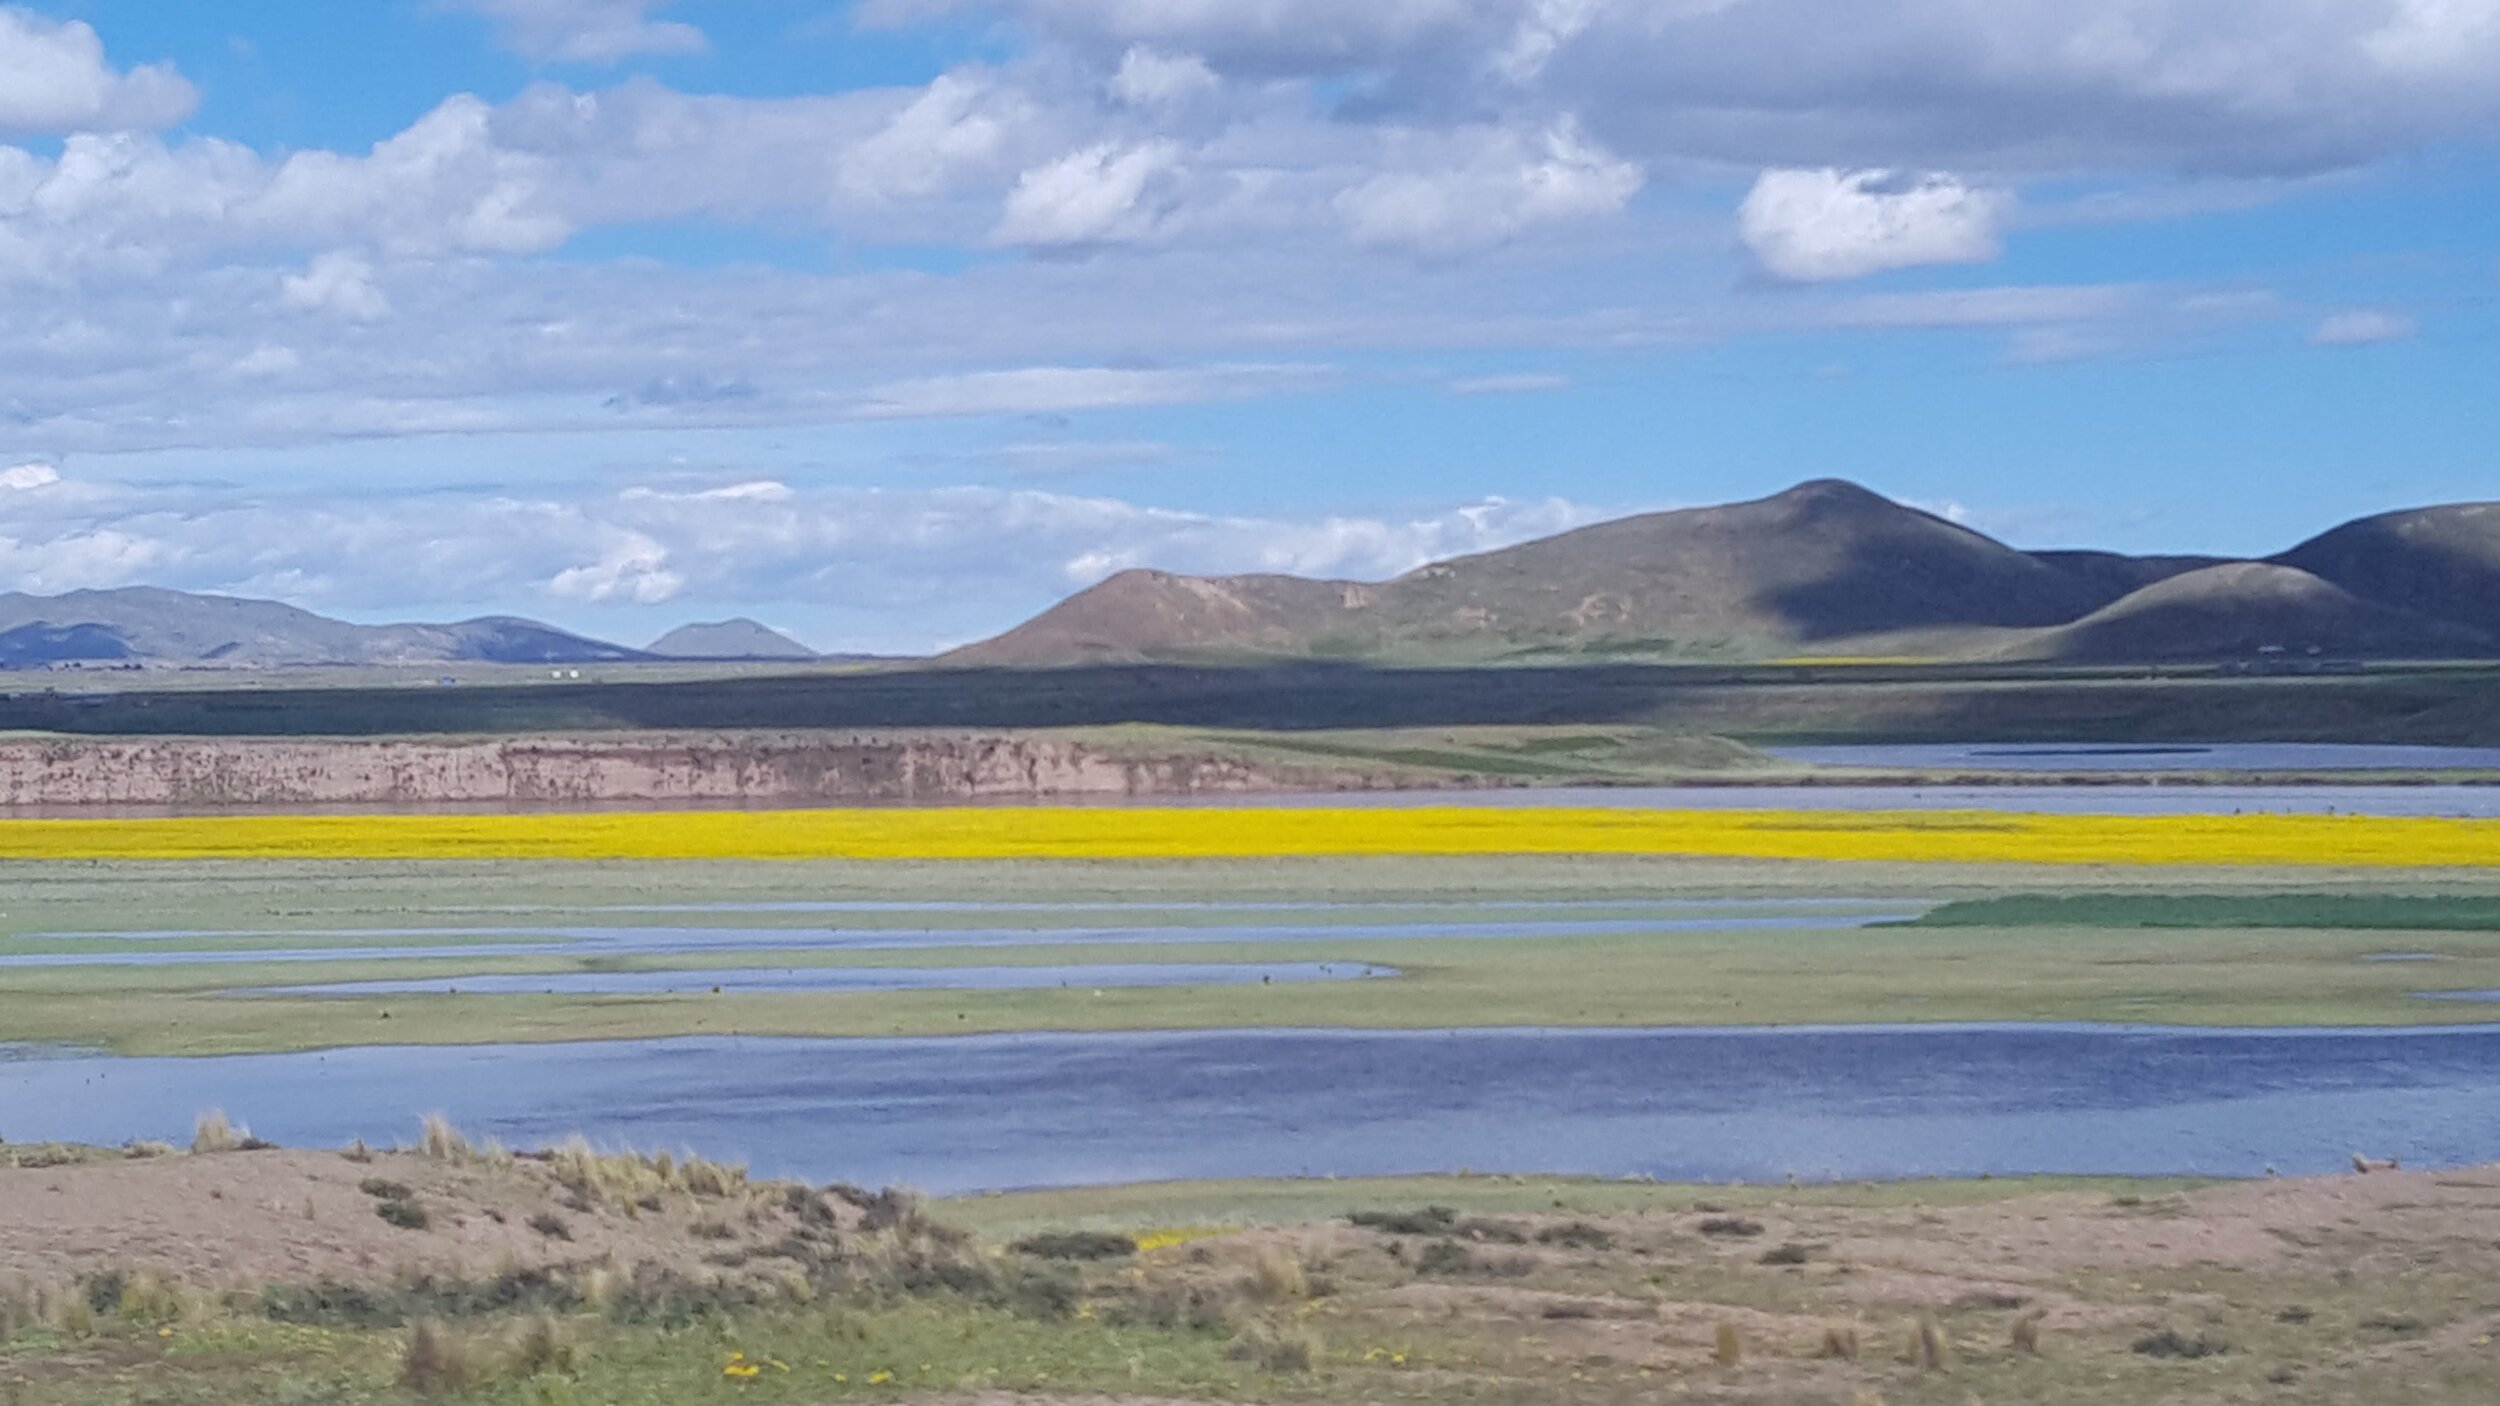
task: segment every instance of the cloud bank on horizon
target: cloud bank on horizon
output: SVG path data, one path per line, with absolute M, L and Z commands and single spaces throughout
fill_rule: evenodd
M 1978 526 L 2131 545 L 2268 550 L 2279 526 L 2447 495 L 2488 478 L 2500 0 L 2370 0 L 2264 7 L 2228 0 L 1374 0 L 737 0 L 410 0 L 276 26 L 124 0 L 0 5 L 0 467 L 0 590 L 149 584 L 258 593 L 364 617 L 507 607 L 637 638 L 662 617 L 752 611 L 828 647 L 920 648 L 979 635 L 1123 565 L 1376 576 L 1633 508 L 1751 495 L 1828 472 L 1868 477 L 1904 498 L 1970 503 Z

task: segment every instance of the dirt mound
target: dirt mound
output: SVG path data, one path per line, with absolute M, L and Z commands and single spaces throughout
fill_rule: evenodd
M 817 1196 L 815 1209 L 781 1187 L 749 1186 L 741 1173 L 723 1168 L 719 1179 L 689 1182 L 677 1168 L 628 1196 L 609 1194 L 557 1161 L 504 1155 L 267 1150 L 142 1156 L 8 1148 L 20 1166 L 0 1162 L 0 1265 L 11 1279 L 63 1284 L 99 1272 L 144 1273 L 200 1289 L 381 1282 L 426 1274 L 450 1281 L 475 1281 L 597 1264 L 630 1274 L 639 1265 L 693 1275 L 737 1246 L 769 1244 L 810 1220 L 856 1224 L 859 1209 Z

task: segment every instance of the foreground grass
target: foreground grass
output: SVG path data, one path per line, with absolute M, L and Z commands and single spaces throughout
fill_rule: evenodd
M 361 1231 L 375 1247 L 360 1278 L 309 1285 L 269 1280 L 216 1291 L 159 1277 L 109 1242 L 66 1284 L 0 1284 L 0 1397 L 17 1406 L 353 1406 L 909 1402 L 1438 1402 L 1623 1406 L 1671 1399 L 1728 1403 L 1933 1406 L 2012 1400 L 2058 1406 L 2384 1401 L 2453 1406 L 2489 1401 L 2500 1185 L 2487 1170 L 2251 1184 L 2063 1180 L 1741 1189 L 1503 1177 L 1177 1185 L 915 1202 L 799 1187 L 668 1188 L 637 1201 L 653 1164 L 605 1158 L 583 1176 L 462 1150 L 456 1170 L 394 1153 L 377 1170 L 423 1182 L 434 1228 Z M 627 1236 L 632 1262 L 619 1250 L 459 1281 L 420 1270 L 449 1221 L 543 1202 L 581 1234 Z M 159 1195 L 192 1167 L 230 1177 L 253 1153 L 151 1162 Z M 40 1174 L 74 1198 L 106 1164 L 62 1163 Z M 0 1236 L 26 1233 L 0 1205 Z
M 459 816 L 225 816 L 216 818 L 0 821 L 0 859 L 426 858 L 903 860 L 1280 858 L 1332 856 L 1659 855 L 1769 859 L 2082 865 L 2481 868 L 2500 865 L 2500 821 L 2344 816 L 2097 816 L 1999 812 L 1671 811 L 1438 807 L 1406 809 L 1049 808 Z

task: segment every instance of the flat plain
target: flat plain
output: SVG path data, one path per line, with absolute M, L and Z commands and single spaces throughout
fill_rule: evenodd
M 758 1182 L 699 1158 L 568 1147 L 520 1155 L 410 1120 L 405 1150 L 256 1150 L 247 1133 L 204 1119 L 196 1150 L 0 1145 L 0 1398 L 17 1403 L 523 1403 L 908 1400 L 958 1406 L 1166 1401 L 1950 1403 L 2482 1401 L 2493 1369 L 2500 1182 L 2476 1170 L 2238 1183 L 2043 1180 L 1727 1187 L 1487 1176 L 1087 1188 L 952 1200 Z M 2314 848 L 2276 864 L 1990 863 L 1593 853 L 827 860 L 302 858 L 12 860 L 0 909 L 0 1030 L 8 1041 L 153 1055 L 744 1033 L 822 1036 L 1316 1027 L 1392 1029 L 2062 1021 L 2261 1027 L 2480 1023 L 2500 1007 L 2418 999 L 2420 991 L 2500 988 L 2500 876 L 2478 864 L 2390 865 L 2385 844 Z M 300 982 L 744 968 L 1062 966 L 1156 962 L 1369 962 L 1397 976 L 1314 986 L 750 994 L 270 996 L 250 989 Z

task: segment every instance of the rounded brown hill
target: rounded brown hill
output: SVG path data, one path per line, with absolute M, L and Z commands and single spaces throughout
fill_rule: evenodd
M 1024 626 L 950 656 L 958 663 L 1025 664 L 1236 655 L 1371 655 L 1415 653 L 1486 657 L 1527 649 L 1642 645 L 1745 652 L 1936 627 L 2036 627 L 2068 623 L 2118 594 L 2091 574 L 2073 572 L 1847 482 L 1819 479 L 1769 498 L 1721 507 L 1649 514 L 1612 521 L 1498 551 L 1437 563 L 1380 585 L 1271 576 L 1199 578 L 1156 572 L 1126 572 L 1055 607 Z
M 2257 658 L 2276 652 L 2299 657 L 2375 658 L 2450 657 L 2491 653 L 2494 641 L 2474 630 L 2366 601 L 2307 572 L 2271 563 L 2243 562 L 2206 568 L 2159 582 L 2064 627 L 2039 634 L 2008 652 L 2009 657 L 2080 662 L 2123 662 Z
M 2368 601 L 2463 625 L 2500 638 L 2500 503 L 2481 502 L 2408 510 L 2362 519 L 2332 530 L 2274 559 L 2283 564 L 2302 569 Z

